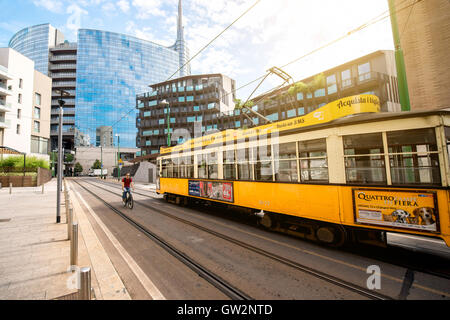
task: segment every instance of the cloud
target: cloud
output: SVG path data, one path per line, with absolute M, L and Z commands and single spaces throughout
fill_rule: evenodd
M 154 17 L 166 17 L 167 13 L 163 10 L 162 5 L 163 7 L 163 2 L 160 0 L 133 0 L 132 5 L 136 8 L 137 12 L 137 14 L 136 18 L 139 19 L 147 19 L 153 16 Z
M 63 3 L 62 1 L 48 0 L 33 0 L 34 5 L 39 6 L 37 7 L 42 7 L 54 13 L 61 13 L 64 11 L 63 8 Z
M 129 13 L 128 12 L 130 8 L 130 5 L 128 1 L 126 0 L 121 0 L 117 2 L 117 6 L 125 13 Z

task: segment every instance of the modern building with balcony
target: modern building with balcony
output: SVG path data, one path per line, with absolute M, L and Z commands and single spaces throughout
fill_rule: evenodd
M 35 65 L 33 61 L 16 51 L 10 48 L 0 48 L 0 92 L 0 146 L 8 147 L 22 153 L 33 155 L 48 159 L 48 149 L 50 114 L 51 88 L 51 79 L 45 75 L 35 70 Z
M 99 146 L 96 140 L 96 129 L 103 126 L 113 127 L 114 135 L 119 134 L 124 147 L 136 147 L 135 106 L 136 95 L 148 91 L 148 84 L 164 81 L 171 77 L 190 75 L 189 52 L 184 39 L 182 20 L 182 1 L 178 1 L 177 38 L 173 46 L 167 47 L 130 36 L 101 30 L 79 29 L 77 43 L 64 42 L 64 35 L 48 23 L 23 29 L 13 36 L 9 45 L 34 61 L 40 71 L 50 76 L 53 80 L 53 89 L 62 89 L 69 92 L 70 96 L 65 99 L 63 126 L 63 144 L 66 151 L 74 149 L 79 141 L 82 146 Z M 58 121 L 58 97 L 54 95 L 52 99 L 52 118 L 51 123 L 52 149 L 56 148 Z
M 266 124 L 265 120 L 248 111 L 235 109 L 234 80 L 219 80 L 223 75 L 203 75 L 186 77 L 151 85 L 152 91 L 136 97 L 136 106 L 139 112 L 136 123 L 138 129 L 137 144 L 141 149 L 141 160 L 154 158 L 159 152 L 161 146 L 166 147 L 168 143 L 167 134 L 169 129 L 172 135 L 171 146 L 185 141 L 194 136 L 194 125 L 198 127 L 197 136 L 206 134 L 212 130 L 221 130 L 246 128 Z M 333 101 L 343 97 L 361 94 L 373 94 L 379 97 L 382 111 L 391 112 L 402 110 L 399 103 L 394 51 L 377 51 L 372 53 L 299 81 L 310 85 L 319 74 L 323 79 L 323 86 L 302 92 L 289 93 L 289 89 L 295 84 L 288 85 L 269 93 L 260 95 L 251 99 L 254 103 L 253 110 L 259 113 L 269 120 L 274 122 L 305 115 Z M 227 108 L 220 107 L 220 103 L 225 103 Z M 220 100 L 225 97 L 231 100 L 225 101 Z M 161 101 L 166 100 L 168 105 Z M 182 132 L 186 133 L 183 137 Z
M 221 130 L 225 127 L 223 122 L 227 115 L 233 112 L 235 103 L 235 80 L 221 74 L 207 74 L 205 75 L 193 75 L 150 85 L 152 91 L 136 97 L 136 106 L 139 111 L 136 121 L 138 132 L 136 139 L 137 146 L 141 148 L 141 156 L 150 155 L 159 153 L 160 147 L 168 145 L 168 132 L 170 132 L 172 146 L 213 130 Z
M 322 75 L 324 84 L 319 88 L 314 88 L 313 93 L 309 90 L 302 92 L 297 92 L 293 95 L 288 92 L 292 85 L 288 85 L 280 89 L 251 99 L 255 103 L 253 109 L 273 122 L 279 121 L 308 114 L 330 102 L 349 96 L 360 94 L 372 94 L 379 97 L 382 111 L 387 112 L 402 111 L 399 101 L 394 51 L 377 51 L 307 78 L 300 81 L 306 84 L 311 84 L 318 75 Z M 252 119 L 252 122 L 246 117 L 242 117 L 242 110 L 235 110 L 235 114 L 230 118 L 224 129 L 242 126 L 249 127 L 265 124 L 263 119 L 247 112 Z
M 58 141 L 59 111 L 59 102 L 60 96 L 55 90 L 65 90 L 70 95 L 64 97 L 63 116 L 63 148 L 68 151 L 74 150 L 75 144 L 75 109 L 76 89 L 77 43 L 70 43 L 66 41 L 51 48 L 50 47 L 49 62 L 49 75 L 53 81 L 53 88 L 51 106 L 52 104 L 51 121 L 51 146 L 52 150 L 57 149 Z

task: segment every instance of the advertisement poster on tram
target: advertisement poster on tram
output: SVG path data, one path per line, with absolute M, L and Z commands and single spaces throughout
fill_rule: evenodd
M 412 229 L 421 231 L 438 232 L 438 215 L 436 201 L 436 194 L 432 192 L 398 191 L 390 190 L 385 190 L 353 189 L 353 198 L 356 223 Z
M 233 184 L 228 182 L 226 183 L 222 182 L 204 181 L 194 181 L 190 180 L 188 183 L 189 195 L 194 196 L 211 199 L 229 202 L 234 202 L 233 195 Z

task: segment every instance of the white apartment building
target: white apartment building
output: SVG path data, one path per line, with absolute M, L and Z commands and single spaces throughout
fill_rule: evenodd
M 24 153 L 46 158 L 48 159 L 48 143 L 50 131 L 51 87 L 52 82 L 50 78 L 36 71 L 34 62 L 11 48 L 0 48 L 0 146 L 8 147 Z M 36 140 L 38 140 L 38 145 L 36 148 Z

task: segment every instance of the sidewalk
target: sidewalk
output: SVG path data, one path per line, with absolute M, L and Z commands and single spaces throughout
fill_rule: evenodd
M 30 300 L 57 299 L 77 292 L 76 281 L 76 273 L 70 272 L 70 242 L 67 238 L 67 227 L 63 192 L 61 196 L 61 223 L 56 224 L 56 180 L 54 179 L 45 185 L 45 193 L 42 195 L 42 187 L 22 188 L 13 188 L 10 195 L 8 187 L 0 190 L 0 269 L 0 300 Z M 79 222 L 78 267 L 91 267 L 92 286 L 94 293 L 95 299 L 130 299 L 129 295 L 100 243 L 84 215 L 84 210 L 78 203 L 73 195 L 71 199 L 74 210 L 74 220 Z M 98 281 L 107 278 L 108 282 Z

